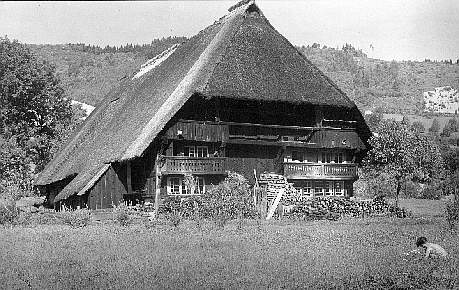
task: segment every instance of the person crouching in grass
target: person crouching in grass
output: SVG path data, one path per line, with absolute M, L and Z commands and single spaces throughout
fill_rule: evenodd
M 446 258 L 447 254 L 447 252 L 440 245 L 432 243 L 427 242 L 427 238 L 425 237 L 419 237 L 416 242 L 416 246 L 418 247 L 422 247 L 425 251 L 425 256 L 426 258 L 433 257 L 439 257 Z

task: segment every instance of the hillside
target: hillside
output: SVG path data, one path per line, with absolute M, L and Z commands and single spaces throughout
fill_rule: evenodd
M 348 44 L 341 49 L 322 47 L 317 43 L 310 46 L 303 46 L 298 49 L 305 55 L 344 90 L 357 104 L 361 110 L 380 108 L 386 113 L 419 114 L 424 111 L 424 104 L 423 93 L 433 90 L 437 87 L 450 86 L 454 88 L 459 88 L 459 64 L 451 62 L 434 62 L 427 60 L 423 62 L 409 61 L 398 62 L 394 61 L 386 61 L 368 58 L 361 50 L 357 50 Z
M 117 48 L 108 46 L 103 48 L 81 44 L 45 45 L 28 45 L 31 50 L 40 57 L 47 60 L 55 66 L 58 76 L 61 80 L 68 97 L 75 100 L 95 106 L 121 78 L 132 73 L 140 68 L 141 65 L 149 59 L 160 53 L 174 44 L 183 42 L 186 38 L 180 37 L 157 39 L 150 44 L 146 45 L 128 45 Z
M 386 113 L 419 114 L 424 110 L 423 92 L 432 91 L 437 87 L 450 86 L 455 89 L 459 89 L 459 64 L 451 62 L 416 61 L 392 62 L 369 58 L 361 51 L 347 44 L 340 49 L 322 47 L 318 44 L 298 47 L 298 50 L 314 63 L 354 100 L 361 110 L 380 108 Z M 110 47 L 103 48 L 81 44 L 49 45 L 28 45 L 36 54 L 54 64 L 69 98 L 94 105 L 117 83 L 119 79 L 138 70 L 143 63 L 176 43 L 181 43 L 186 39 L 182 37 L 154 39 L 151 44 L 143 45 L 134 45 L 130 44 L 120 48 Z

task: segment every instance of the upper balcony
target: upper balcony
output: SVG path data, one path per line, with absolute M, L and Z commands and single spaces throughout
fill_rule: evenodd
M 352 180 L 357 179 L 357 164 L 351 163 L 311 163 L 289 162 L 284 162 L 284 175 L 289 179 L 319 179 Z
M 161 168 L 161 173 L 166 175 L 169 174 L 183 174 L 187 173 L 194 174 L 225 174 L 226 170 L 226 157 L 198 157 L 176 156 L 164 156 L 164 162 Z

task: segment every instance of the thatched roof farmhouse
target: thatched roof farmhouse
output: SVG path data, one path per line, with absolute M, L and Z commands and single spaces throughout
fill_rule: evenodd
M 48 197 L 50 203 L 71 201 L 94 208 L 108 207 L 132 196 L 147 198 L 158 192 L 162 194 L 186 194 L 186 190 L 181 188 L 181 176 L 188 172 L 202 178 L 200 182 L 208 186 L 215 182 L 229 170 L 245 168 L 247 172 L 270 170 L 285 175 L 306 191 L 321 187 L 325 194 L 337 186 L 336 193 L 352 193 L 352 182 L 356 179 L 355 164 L 367 146 L 369 130 L 355 104 L 326 76 L 297 50 L 289 41 L 276 31 L 253 1 L 246 1 L 231 8 L 229 13 L 182 44 L 172 47 L 147 63 L 135 74 L 125 78 L 102 101 L 38 177 L 36 183 Z M 344 182 L 326 189 L 328 182 Z

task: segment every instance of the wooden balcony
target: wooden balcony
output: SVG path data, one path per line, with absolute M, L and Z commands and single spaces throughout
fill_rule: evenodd
M 357 165 L 352 163 L 348 164 L 344 163 L 337 164 L 331 163 L 310 163 L 288 162 L 284 162 L 284 175 L 289 179 L 324 179 L 347 180 L 357 179 Z
M 164 156 L 165 161 L 161 169 L 161 173 L 166 175 L 169 174 L 183 174 L 187 173 L 194 174 L 225 174 L 226 166 L 226 157 L 195 157 L 173 156 Z

